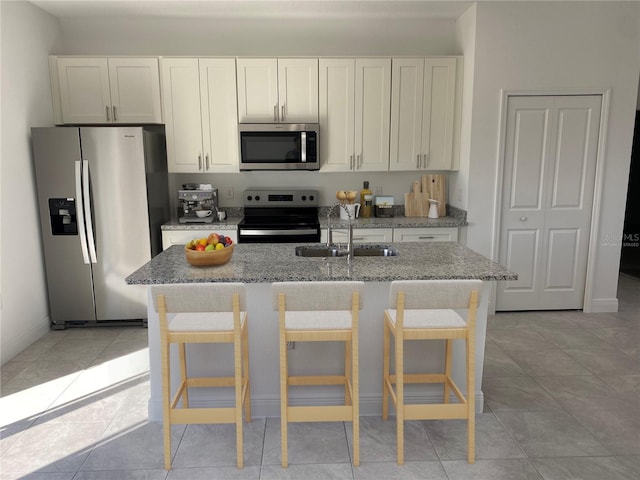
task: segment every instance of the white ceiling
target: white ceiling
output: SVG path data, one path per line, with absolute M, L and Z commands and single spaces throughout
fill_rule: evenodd
M 192 18 L 214 17 L 219 18 L 283 17 L 322 18 L 363 18 L 457 18 L 474 2 L 459 0 L 298 0 L 178 0 L 32 0 L 32 3 L 59 18 L 140 16 L 139 17 Z

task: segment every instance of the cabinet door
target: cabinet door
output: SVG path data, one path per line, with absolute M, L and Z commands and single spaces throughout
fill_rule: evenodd
M 424 162 L 422 168 L 433 170 L 446 170 L 452 168 L 453 148 L 453 137 L 455 106 L 456 76 L 456 58 L 426 58 L 424 72 L 424 96 L 422 130 L 422 150 Z
M 356 59 L 355 83 L 355 163 L 357 171 L 386 171 L 389 167 L 390 104 L 391 88 L 391 58 L 382 58 L 380 59 Z
M 236 84 L 236 69 L 235 60 L 231 58 L 222 59 L 199 59 L 200 87 L 200 108 L 202 116 L 202 132 L 204 152 L 204 170 L 210 172 L 238 172 L 238 146 Z
M 202 152 L 202 141 L 198 58 L 163 58 L 161 62 L 162 84 L 162 97 L 164 108 L 168 166 L 168 172 L 198 172 L 203 171 L 204 163 Z
M 278 59 L 278 89 L 279 123 L 318 123 L 318 59 Z
M 265 59 L 243 58 L 237 60 L 237 78 L 238 116 L 239 123 L 277 123 L 279 118 L 278 100 L 277 65 L 277 59 Z
M 158 58 L 109 58 L 108 62 L 112 112 L 111 120 L 115 123 L 162 123 Z
M 320 58 L 319 63 L 319 110 L 321 171 L 325 172 L 354 170 L 354 142 L 355 82 L 355 59 L 326 59 Z
M 451 241 L 458 241 L 458 228 L 454 227 L 436 227 L 432 228 L 393 228 L 393 242 L 428 242 Z
M 393 59 L 392 64 L 391 124 L 390 141 L 390 170 L 394 171 L 411 170 L 419 170 L 423 162 L 423 156 L 421 151 L 422 139 L 423 96 L 424 90 L 424 66 L 425 62 L 423 58 L 404 58 L 402 59 Z
M 110 98 L 108 64 L 106 58 L 58 58 L 57 62 L 62 116 L 63 123 L 81 124 L 102 123 L 111 123 L 111 102 Z
M 354 242 L 361 243 L 370 243 L 391 242 L 393 238 L 393 228 L 366 228 L 364 229 L 354 229 L 353 236 Z M 347 243 L 348 239 L 348 232 L 346 229 L 334 228 L 332 231 L 333 243 Z M 327 233 L 325 228 L 321 232 L 321 243 L 326 243 L 327 239 Z

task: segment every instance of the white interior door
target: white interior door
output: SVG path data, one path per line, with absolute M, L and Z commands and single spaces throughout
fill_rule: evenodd
M 579 309 L 583 307 L 590 230 L 601 110 L 601 96 L 513 96 L 508 99 L 504 171 L 502 195 L 499 261 L 520 275 L 518 280 L 498 283 L 496 310 Z

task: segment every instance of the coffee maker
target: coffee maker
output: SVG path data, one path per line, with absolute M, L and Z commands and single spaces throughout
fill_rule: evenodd
M 217 220 L 218 204 L 218 189 L 213 187 L 209 184 L 183 184 L 183 189 L 178 191 L 178 215 L 179 223 L 211 223 Z M 200 210 L 212 210 L 212 215 L 205 217 L 198 217 L 196 212 Z

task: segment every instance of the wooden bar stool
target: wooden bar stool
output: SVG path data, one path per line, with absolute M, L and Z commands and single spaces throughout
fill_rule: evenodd
M 389 395 L 396 409 L 397 435 L 397 464 L 401 466 L 404 462 L 404 420 L 452 419 L 467 419 L 468 435 L 468 463 L 475 463 L 475 327 L 479 294 L 482 288 L 482 280 L 428 280 L 424 281 L 392 281 L 390 292 L 390 308 L 384 311 L 383 357 L 383 420 L 388 418 Z M 444 373 L 404 374 L 404 340 L 431 340 L 446 339 Z M 405 404 L 404 384 L 442 383 L 444 388 L 442 404 Z M 453 339 L 463 339 L 466 344 L 466 371 L 467 391 L 465 396 L 454 382 L 451 376 Z M 395 361 L 395 374 L 390 373 L 390 335 L 394 335 Z M 452 390 L 460 403 L 449 403 L 450 391 Z M 459 315 L 454 309 L 466 309 L 466 319 Z
M 359 375 L 358 352 L 358 329 L 359 311 L 363 308 L 364 282 L 279 282 L 272 285 L 273 308 L 279 312 L 280 381 L 281 411 L 281 459 L 282 467 L 288 467 L 287 440 L 288 422 L 351 421 L 353 430 L 353 465 L 359 466 Z M 318 375 L 290 376 L 288 370 L 287 341 L 345 341 L 345 366 L 343 375 Z M 344 385 L 345 397 L 344 405 L 330 406 L 288 406 L 288 387 L 298 385 Z
M 165 469 L 171 469 L 171 424 L 213 424 L 236 423 L 237 468 L 243 468 L 243 440 L 242 407 L 244 406 L 247 423 L 251 419 L 250 400 L 248 334 L 245 286 L 239 283 L 223 284 L 189 284 L 152 286 L 152 297 L 159 316 L 161 349 Z M 187 377 L 186 348 L 187 343 L 233 343 L 234 376 L 218 377 Z M 189 407 L 188 391 L 190 387 L 233 387 L 235 391 L 235 404 L 231 407 L 194 408 Z M 171 400 L 170 363 L 170 344 L 178 344 L 181 378 L 181 384 Z M 177 405 L 182 399 L 182 407 Z

